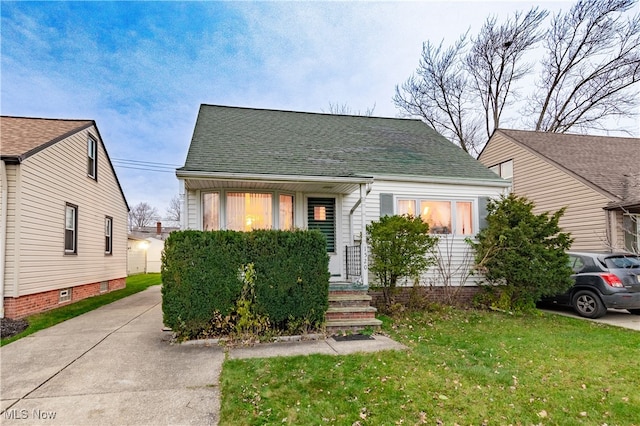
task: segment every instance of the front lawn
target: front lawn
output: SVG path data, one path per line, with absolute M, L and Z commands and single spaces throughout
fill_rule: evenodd
M 397 340 L 408 346 L 408 350 L 341 356 L 321 355 L 225 361 L 221 378 L 222 402 L 221 425 L 303 424 L 374 425 L 417 424 L 472 425 L 535 424 L 640 425 L 640 333 L 587 321 L 550 314 L 519 316 L 480 311 L 463 311 L 444 308 L 438 312 L 408 313 L 394 319 L 384 318 L 384 330 Z
M 44 329 L 102 306 L 144 290 L 150 286 L 162 284 L 161 273 L 154 273 L 152 274 L 143 274 L 127 277 L 125 288 L 101 295 L 88 298 L 66 306 L 42 313 L 33 315 L 26 318 L 29 325 L 24 331 L 13 336 L 1 339 L 0 347 L 40 330 Z

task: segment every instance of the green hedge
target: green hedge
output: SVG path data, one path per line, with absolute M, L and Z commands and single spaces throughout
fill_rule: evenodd
M 189 231 L 172 232 L 166 241 L 162 258 L 163 300 L 164 324 L 185 336 L 192 337 L 196 336 L 208 327 L 215 312 L 227 317 L 233 312 L 241 292 L 242 284 L 239 279 L 239 271 L 242 265 L 253 263 L 256 273 L 256 311 L 268 317 L 271 324 L 276 330 L 286 330 L 290 322 L 313 324 L 322 324 L 328 305 L 328 258 L 324 236 L 317 231 L 292 231 L 258 230 L 246 233 L 231 231 Z

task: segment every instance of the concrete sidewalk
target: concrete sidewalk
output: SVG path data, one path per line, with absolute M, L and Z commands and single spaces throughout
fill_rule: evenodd
M 219 379 L 226 350 L 220 346 L 192 345 L 174 345 L 168 342 L 168 334 L 162 331 L 162 318 L 160 286 L 154 287 L 31 335 L 0 348 L 0 392 L 1 406 L 0 423 L 4 425 L 56 424 L 63 425 L 180 425 L 185 424 L 214 425 L 218 423 L 220 403 Z M 229 358 L 237 358 L 306 355 L 314 353 L 341 354 L 403 348 L 403 346 L 383 336 L 376 336 L 373 340 L 337 342 L 333 339 L 277 343 L 235 348 L 228 351 Z

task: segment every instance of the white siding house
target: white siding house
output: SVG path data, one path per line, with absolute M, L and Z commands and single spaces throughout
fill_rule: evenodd
M 124 287 L 127 267 L 127 226 L 128 206 L 95 123 L 90 120 L 57 120 L 2 116 L 1 120 L 2 132 L 2 145 L 0 183 L 2 190 L 2 200 L 0 209 L 1 233 L 0 270 L 3 316 L 16 318 L 52 308 L 100 293 Z
M 176 172 L 183 189 L 183 229 L 211 230 L 218 229 L 250 230 L 257 228 L 284 229 L 318 229 L 326 236 L 332 281 L 368 283 L 366 256 L 366 225 L 386 215 L 411 213 L 422 217 L 452 247 L 454 262 L 461 262 L 467 248 L 463 240 L 476 234 L 484 218 L 486 199 L 498 196 L 508 190 L 510 182 L 502 179 L 419 120 L 351 116 L 201 105 L 185 165 Z M 434 274 L 423 278 L 423 284 L 439 284 Z

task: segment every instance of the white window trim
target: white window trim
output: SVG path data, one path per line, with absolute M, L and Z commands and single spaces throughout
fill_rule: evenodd
M 87 176 L 97 181 L 97 164 L 98 144 L 96 138 L 92 137 L 93 136 L 88 136 L 87 143 L 87 162 L 92 159 L 92 169 L 90 173 L 87 169 Z
M 112 255 L 113 253 L 113 218 L 109 216 L 105 216 L 105 255 Z M 109 245 L 108 250 L 106 246 L 107 237 L 109 240 Z
M 78 238 L 78 206 L 74 205 L 70 203 L 65 203 L 65 211 L 64 218 L 65 216 L 64 235 L 64 250 L 65 254 L 77 254 L 78 250 L 77 248 Z M 74 213 L 73 229 L 67 228 L 67 212 L 70 207 Z M 73 230 L 73 249 L 67 249 L 67 239 L 66 234 L 68 230 Z
M 513 179 L 514 169 L 514 163 L 513 159 L 509 159 L 507 160 L 506 160 L 489 167 L 489 169 L 495 173 L 500 177 L 504 179 Z M 511 175 L 509 176 L 503 176 L 503 171 L 502 173 L 503 165 L 508 163 L 511 163 Z
M 280 219 L 279 216 L 279 195 L 287 195 L 292 197 L 294 213 L 294 225 L 297 207 L 296 202 L 296 194 L 289 191 L 258 191 L 246 189 L 222 189 L 218 190 L 202 190 L 199 197 L 200 201 L 198 208 L 199 212 L 199 226 L 202 231 L 204 228 L 204 211 L 203 206 L 205 194 L 219 193 L 219 209 L 218 216 L 219 222 L 218 230 L 227 230 L 226 224 L 227 224 L 226 216 L 227 194 L 232 193 L 268 194 L 272 195 L 272 229 L 279 230 Z
M 59 304 L 72 301 L 72 288 L 66 288 L 64 289 L 60 289 L 59 292 Z
M 478 210 L 478 199 L 466 197 L 456 198 L 457 197 L 450 198 L 439 196 L 432 196 L 398 195 L 394 195 L 394 214 L 399 214 L 397 209 L 399 200 L 409 200 L 414 201 L 417 215 L 420 216 L 419 211 L 419 203 L 422 201 L 435 201 L 433 202 L 443 201 L 451 203 L 451 227 L 453 232 L 442 234 L 433 234 L 436 235 L 447 235 L 463 237 L 477 234 L 479 225 Z M 471 202 L 472 226 L 472 234 L 465 234 L 457 233 L 456 214 L 456 202 Z

